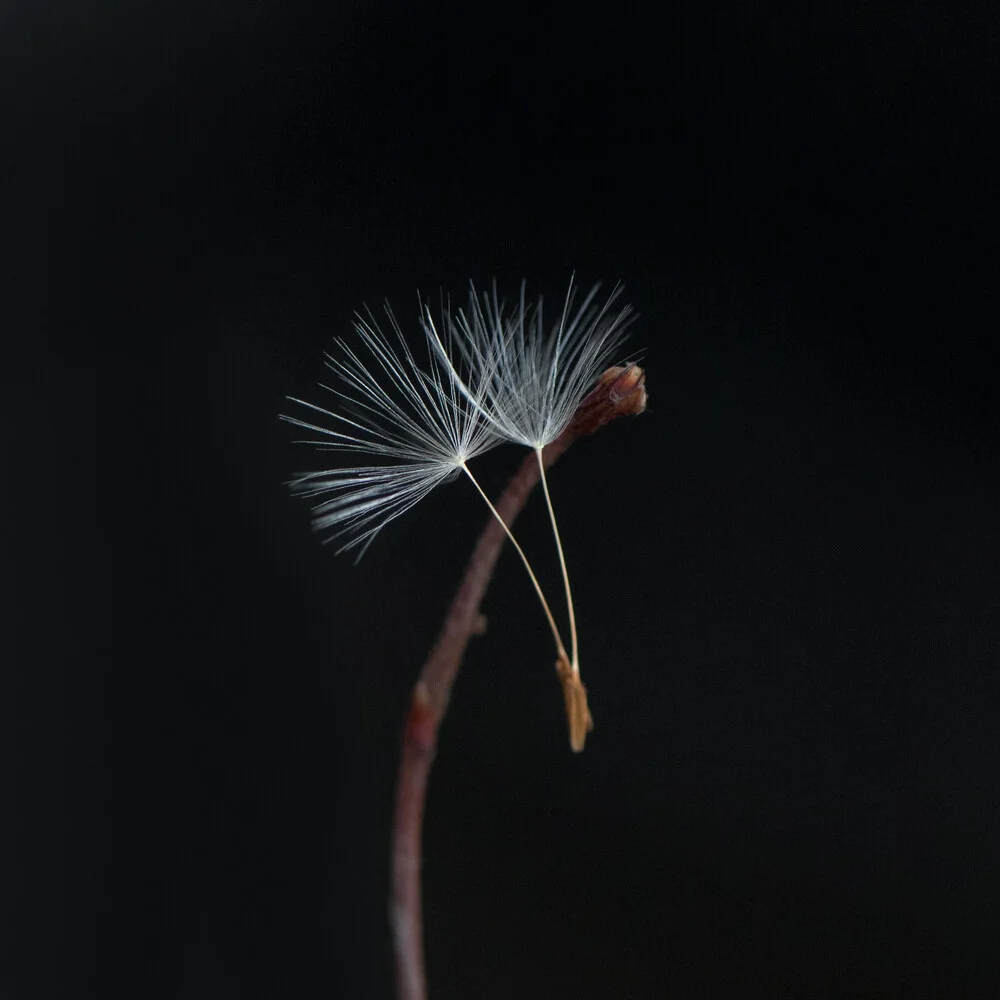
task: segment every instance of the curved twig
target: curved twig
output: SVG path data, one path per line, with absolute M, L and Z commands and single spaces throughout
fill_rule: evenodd
M 453 599 L 439 635 L 413 689 L 403 733 L 393 829 L 390 916 L 393 931 L 398 1000 L 426 1000 L 421 907 L 421 834 L 428 779 L 436 748 L 437 734 L 469 638 L 481 631 L 480 605 L 506 537 L 502 525 L 491 516 L 477 540 L 460 586 Z M 548 469 L 578 437 L 588 434 L 619 416 L 637 414 L 645 408 L 644 372 L 637 365 L 610 368 L 580 405 L 572 422 L 562 435 L 544 449 L 541 463 Z M 517 517 L 540 476 L 540 467 L 534 453 L 527 456 L 495 505 L 498 513 L 509 528 Z M 571 695 L 586 708 L 585 694 L 581 684 L 578 691 L 567 692 L 567 711 L 571 713 Z

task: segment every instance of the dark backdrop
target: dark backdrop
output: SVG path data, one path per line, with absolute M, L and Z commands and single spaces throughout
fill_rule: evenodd
M 388 298 L 411 321 L 418 292 L 462 294 L 469 279 L 559 296 L 569 277 L 625 281 L 648 374 L 649 412 L 576 446 L 551 478 L 575 584 L 595 731 L 583 756 L 569 753 L 545 625 L 519 567 L 506 552 L 486 603 L 490 631 L 472 646 L 443 730 L 426 825 L 427 945 L 433 997 L 967 996 L 1000 990 L 998 967 L 998 442 L 992 347 L 996 338 L 998 17 L 993 3 L 673 5 L 333 5 L 244 3 L 5 5 L 0 21 L 3 146 L 4 536 L 3 998 L 390 997 L 392 980 L 386 911 L 389 818 L 400 722 L 409 691 L 484 515 L 464 485 L 442 489 L 380 537 L 358 568 L 319 544 L 281 482 L 311 461 L 276 418 L 286 394 L 313 394 L 328 338 L 348 333 L 352 310 Z M 524 515 L 524 542 L 552 563 L 538 504 Z M 481 465 L 494 493 L 520 455 L 502 449 Z

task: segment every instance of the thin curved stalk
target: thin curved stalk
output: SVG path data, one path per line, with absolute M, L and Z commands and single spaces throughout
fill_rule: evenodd
M 398 777 L 392 843 L 390 918 L 393 934 L 398 1000 L 427 1000 L 423 945 L 421 899 L 421 849 L 423 816 L 429 775 L 436 750 L 437 734 L 469 638 L 483 630 L 479 608 L 507 534 L 544 469 L 556 461 L 577 437 L 590 433 L 618 416 L 638 414 L 645 406 L 644 372 L 637 366 L 610 368 L 580 405 L 573 420 L 561 436 L 544 449 L 539 462 L 534 454 L 527 456 L 495 505 L 496 518 L 491 516 L 480 535 L 438 637 L 414 687 L 404 728 Z M 565 691 L 573 748 L 582 749 L 582 737 L 576 744 L 573 711 L 579 727 L 581 719 L 589 723 L 585 692 L 576 675 L 562 667 L 569 664 L 564 653 L 557 667 Z
M 544 469 L 541 450 L 536 450 L 542 485 L 557 549 L 564 585 L 570 629 L 571 651 L 570 661 L 572 670 L 579 674 L 579 654 L 575 610 L 564 552 Z
M 565 660 L 567 654 L 553 615 L 536 576 L 526 555 L 507 524 L 503 519 L 467 466 L 463 465 L 464 470 L 504 531 L 508 539 L 518 554 L 528 574 L 540 602 L 556 644 L 558 657 Z M 539 456 L 539 466 L 541 469 L 541 460 Z M 575 630 L 574 632 L 574 649 L 575 647 Z M 544 471 L 542 475 L 544 485 Z

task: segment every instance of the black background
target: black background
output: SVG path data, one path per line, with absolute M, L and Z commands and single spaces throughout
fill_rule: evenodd
M 548 636 L 520 567 L 505 552 L 485 606 L 491 628 L 471 648 L 443 730 L 426 825 L 426 927 L 432 997 L 970 996 L 1000 991 L 998 830 L 998 435 L 992 352 L 997 330 L 998 18 L 995 4 L 682 4 L 674 8 L 263 3 L 5 5 L 0 20 L 3 145 L 4 507 L 3 800 L 3 998 L 390 997 L 393 988 L 386 911 L 389 818 L 400 725 L 408 694 L 484 515 L 467 486 L 443 488 L 381 536 L 358 567 L 319 544 L 281 482 L 311 462 L 276 418 L 286 394 L 317 396 L 322 351 L 364 302 L 415 318 L 416 291 L 463 293 L 469 278 L 558 297 L 570 276 L 625 281 L 648 374 L 649 412 L 574 447 L 551 477 L 581 615 L 584 672 L 597 725 L 584 755 L 569 753 Z M 520 531 L 556 587 L 549 537 L 535 498 Z M 511 448 L 482 460 L 483 482 L 495 494 L 521 455 Z

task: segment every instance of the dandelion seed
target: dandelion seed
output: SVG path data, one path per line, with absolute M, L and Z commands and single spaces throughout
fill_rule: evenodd
M 522 284 L 518 309 L 508 316 L 494 286 L 492 295 L 479 295 L 471 288 L 469 314 L 460 311 L 449 332 L 486 403 L 481 412 L 503 438 L 538 451 L 557 438 L 573 417 L 580 403 L 619 350 L 626 337 L 632 311 L 628 305 L 613 309 L 623 290 L 618 285 L 602 306 L 595 303 L 601 285 L 594 285 L 574 313 L 577 291 L 571 278 L 560 316 L 550 333 L 546 333 L 542 298 L 529 307 Z M 469 393 L 466 398 L 479 409 L 481 402 Z
M 444 310 L 440 331 L 426 305 L 420 309 L 427 356 L 423 366 L 417 361 L 389 307 L 385 308 L 393 336 L 386 336 L 371 313 L 356 316 L 357 349 L 341 338 L 326 363 L 337 378 L 336 387 L 322 386 L 337 399 L 338 409 L 328 409 L 299 399 L 291 400 L 316 415 L 310 420 L 284 415 L 281 419 L 320 435 L 305 442 L 324 450 L 368 457 L 369 463 L 303 473 L 289 483 L 295 493 L 319 499 L 313 510 L 314 526 L 332 538 L 348 537 L 339 551 L 357 548 L 359 559 L 381 529 L 419 502 L 440 484 L 464 472 L 505 531 L 526 569 L 556 643 L 558 674 L 563 685 L 572 748 L 579 751 L 592 724 L 584 686 L 580 680 L 577 626 L 567 566 L 543 463 L 543 449 L 561 435 L 623 341 L 631 315 L 629 306 L 615 307 L 621 288 L 616 288 L 602 305 L 597 304 L 598 286 L 594 286 L 574 311 L 575 289 L 571 280 L 558 322 L 546 335 L 542 300 L 528 308 L 523 284 L 518 310 L 508 315 L 496 294 L 479 296 L 471 287 L 468 312 Z M 467 463 L 505 440 L 535 451 L 563 578 L 572 651 L 568 654 L 551 610 L 527 556 L 472 473 Z
M 472 376 L 460 391 L 450 369 L 444 372 L 438 351 L 429 349 L 425 368 L 420 367 L 388 305 L 385 311 L 395 337 L 384 334 L 371 314 L 356 317 L 355 328 L 361 342 L 357 350 L 342 339 L 335 340 L 336 353 L 327 354 L 327 367 L 338 377 L 336 386 L 321 386 L 338 399 L 341 412 L 296 399 L 291 401 L 311 411 L 329 425 L 282 414 L 283 420 L 321 435 L 303 442 L 331 451 L 370 456 L 376 463 L 299 474 L 290 484 L 295 493 L 324 499 L 313 508 L 314 526 L 332 538 L 351 536 L 339 551 L 360 547 L 359 557 L 382 528 L 416 504 L 439 485 L 464 470 L 467 461 L 499 444 L 499 436 L 482 414 L 482 396 Z
M 468 369 L 461 363 L 447 316 L 441 334 L 426 310 L 422 323 L 427 343 L 427 366 L 420 367 L 388 305 L 385 309 L 394 337 L 384 334 L 371 314 L 356 317 L 355 328 L 361 343 L 357 350 L 341 339 L 335 340 L 336 354 L 327 354 L 327 365 L 338 378 L 339 388 L 322 386 L 339 400 L 343 413 L 297 399 L 290 400 L 314 412 L 330 426 L 282 414 L 284 421 L 320 434 L 320 438 L 301 441 L 324 450 L 375 457 L 377 463 L 302 473 L 289 483 L 294 493 L 321 499 L 313 509 L 314 527 L 332 538 L 350 536 L 338 552 L 359 547 L 358 559 L 382 528 L 415 505 L 440 484 L 464 472 L 503 528 L 524 564 L 547 619 L 561 657 L 566 658 L 565 648 L 550 608 L 526 555 L 466 463 L 504 440 L 486 414 L 488 368 Z
M 502 438 L 535 450 L 563 578 L 571 641 L 570 657 L 560 645 L 557 669 L 563 684 L 573 748 L 579 750 L 592 725 L 585 690 L 579 679 L 579 646 L 575 611 L 567 566 L 542 459 L 542 450 L 566 429 L 582 401 L 624 342 L 632 311 L 628 305 L 614 308 L 622 288 L 616 287 L 603 305 L 596 304 L 600 285 L 595 285 L 574 312 L 575 288 L 571 278 L 560 317 L 549 334 L 545 329 L 542 298 L 529 308 L 522 285 L 518 309 L 508 316 L 494 286 L 492 297 L 471 289 L 468 314 L 460 311 L 447 331 L 472 377 L 473 390 L 455 366 L 449 367 L 453 377 L 463 387 L 466 398 Z M 435 339 L 443 365 L 450 362 L 439 338 Z M 425 329 L 431 316 L 425 312 Z

